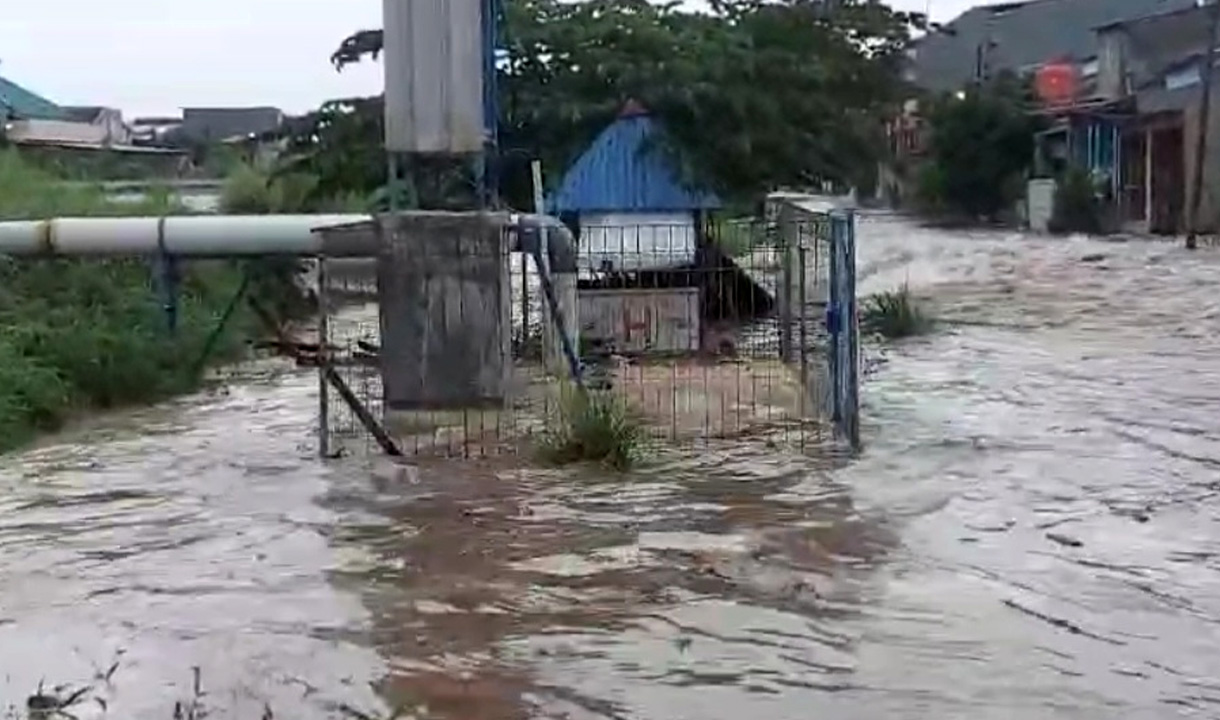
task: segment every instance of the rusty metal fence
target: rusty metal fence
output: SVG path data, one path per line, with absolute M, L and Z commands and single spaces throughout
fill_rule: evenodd
M 404 265 L 389 266 L 385 252 L 379 260 L 318 259 L 319 343 L 327 360 L 319 365 L 322 450 L 331 456 L 391 447 L 407 455 L 476 456 L 520 452 L 562 421 L 576 385 L 618 398 L 655 441 L 686 446 L 748 437 L 803 450 L 826 447 L 835 440 L 858 443 L 858 358 L 854 290 L 854 220 L 849 212 L 810 212 L 787 202 L 770 204 L 766 218 L 751 220 L 598 225 L 575 227 L 576 267 L 554 268 L 545 254 L 521 253 L 511 231 L 503 229 L 499 242 L 452 241 L 412 247 Z M 417 356 L 403 347 L 447 343 L 448 353 Z M 431 320 L 404 323 L 402 314 L 427 315 Z

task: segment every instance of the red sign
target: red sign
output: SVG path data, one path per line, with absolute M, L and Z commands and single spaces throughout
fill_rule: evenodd
M 1044 104 L 1054 106 L 1070 104 L 1076 99 L 1079 83 L 1078 71 L 1074 63 L 1066 61 L 1048 63 L 1039 68 L 1035 75 L 1035 89 L 1040 99 Z

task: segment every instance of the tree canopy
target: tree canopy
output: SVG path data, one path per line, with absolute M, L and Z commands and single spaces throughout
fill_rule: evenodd
M 924 199 L 939 209 L 974 219 L 985 218 L 994 219 L 1021 194 L 1020 184 L 1031 162 L 1039 120 L 1029 112 L 1033 94 L 1026 83 L 1012 76 L 1004 75 L 993 81 L 973 88 L 961 96 L 947 95 L 933 102 L 928 117 L 930 131 L 929 154 L 931 162 L 926 166 L 921 189 Z
M 522 204 L 528 197 L 528 161 L 539 158 L 552 171 L 565 168 L 601 128 L 610 122 L 627 99 L 636 99 L 656 115 L 667 132 L 663 150 L 679 161 L 686 180 L 707 183 L 728 198 L 747 201 L 774 187 L 821 183 L 862 184 L 872 176 L 882 148 L 882 121 L 905 91 L 898 69 L 911 31 L 924 21 L 920 15 L 897 12 L 873 0 L 711 0 L 709 12 L 687 12 L 678 3 L 641 0 L 505 0 L 500 45 L 506 51 L 499 59 L 501 186 L 509 201 Z M 384 163 L 367 162 L 380 151 L 380 104 L 377 98 L 332 102 L 307 119 L 294 141 L 299 168 L 324 176 L 319 188 L 372 189 L 384 183 Z M 380 53 L 383 35 L 376 29 L 360 31 L 345 39 L 331 59 L 337 69 Z

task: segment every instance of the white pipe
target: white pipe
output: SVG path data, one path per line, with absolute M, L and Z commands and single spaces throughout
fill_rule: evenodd
M 255 255 L 313 255 L 322 251 L 322 238 L 316 229 L 370 220 L 370 216 L 355 214 L 323 215 L 182 216 L 102 218 L 90 217 L 0 222 L 0 255 L 65 255 L 90 256 L 154 255 L 161 252 L 183 257 L 209 257 Z M 343 255 L 342 249 L 328 248 L 328 254 Z

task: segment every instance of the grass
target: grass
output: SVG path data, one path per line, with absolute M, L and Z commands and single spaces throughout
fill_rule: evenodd
M 885 338 L 895 340 L 925 334 L 934 329 L 935 323 L 933 319 L 913 296 L 908 286 L 904 284 L 898 290 L 879 293 L 867 298 L 864 302 L 860 320 L 861 327 L 864 331 L 880 335 Z
M 44 432 L 57 430 L 70 418 L 85 411 L 145 403 L 195 389 L 200 383 L 199 361 L 210 336 L 241 281 L 242 268 L 231 262 L 191 263 L 184 268 L 180 292 L 177 331 L 171 334 L 155 285 L 155 277 L 148 259 L 0 258 L 0 452 L 17 448 Z M 61 216 L 157 215 L 179 212 L 166 194 L 155 193 L 142 203 L 111 203 L 99 187 L 84 185 L 64 186 L 59 179 L 24 162 L 14 151 L 0 152 L 0 219 L 28 219 Z M 258 326 L 251 313 L 242 304 L 209 356 L 218 361 L 240 358 Z
M 618 471 L 629 471 L 642 457 L 647 437 L 643 423 L 631 411 L 624 401 L 609 392 L 573 392 L 564 398 L 556 424 L 545 433 L 539 447 L 540 459 L 554 465 L 567 465 L 577 463 L 594 463 Z

